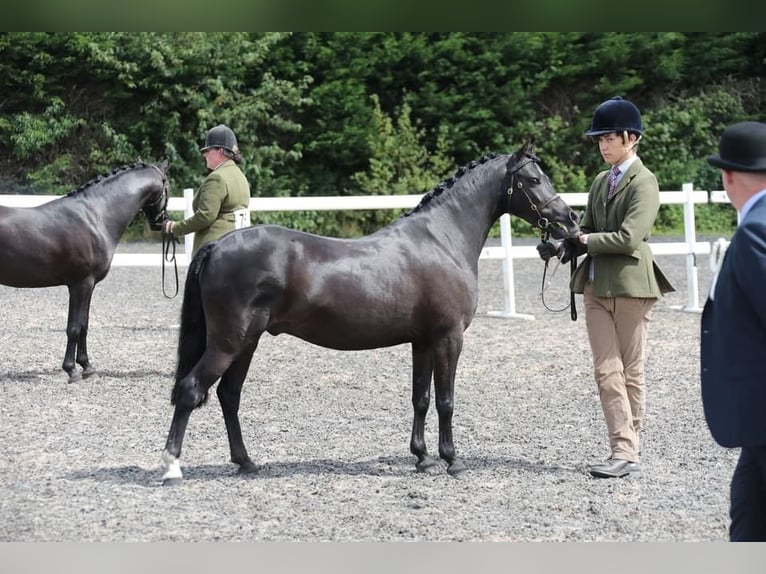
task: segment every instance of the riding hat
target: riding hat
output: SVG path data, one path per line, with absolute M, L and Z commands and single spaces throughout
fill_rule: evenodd
M 719 143 L 719 153 L 708 156 L 707 161 L 710 165 L 726 170 L 748 172 L 766 172 L 766 123 L 751 121 L 744 121 L 732 125 L 726 128 L 721 135 Z
M 208 131 L 206 135 L 204 146 L 199 150 L 204 152 L 205 150 L 213 148 L 223 148 L 233 153 L 239 152 L 236 138 L 232 130 L 224 124 L 219 124 Z
M 639 110 L 633 103 L 618 96 L 616 96 L 601 103 L 596 109 L 592 118 L 590 130 L 586 131 L 586 136 L 597 136 L 609 133 L 628 131 L 639 135 L 643 134 L 642 116 Z

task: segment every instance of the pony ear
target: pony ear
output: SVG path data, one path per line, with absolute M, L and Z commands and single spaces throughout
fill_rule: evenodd
M 534 148 L 535 140 L 533 139 L 528 139 L 524 145 L 524 152 L 527 154 L 533 154 L 534 152 Z
M 521 156 L 533 153 L 534 143 L 534 139 L 528 139 L 514 155 Z
M 164 173 L 166 172 L 169 165 L 169 160 L 167 157 L 159 164 L 157 164 L 157 167 Z

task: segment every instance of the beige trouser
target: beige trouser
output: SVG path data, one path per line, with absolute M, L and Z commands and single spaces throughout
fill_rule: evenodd
M 592 285 L 589 281 L 584 288 L 584 299 L 586 326 L 593 357 L 594 374 L 607 427 L 612 457 L 639 463 L 639 443 L 638 434 L 642 427 L 645 410 L 645 390 L 644 369 L 648 324 L 653 307 L 657 303 L 657 298 L 634 298 L 626 297 L 604 298 L 593 295 Z

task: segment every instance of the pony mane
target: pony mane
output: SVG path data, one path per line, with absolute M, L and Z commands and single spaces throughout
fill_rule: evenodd
M 467 173 L 499 155 L 493 152 L 483 156 L 480 160 L 475 160 L 466 165 L 459 168 L 454 175 L 436 185 L 433 189 L 427 192 L 416 206 L 408 212 L 404 213 L 402 217 L 406 217 L 419 211 L 432 202 L 436 198 L 440 196 L 443 192 L 453 187 L 455 183 Z
M 82 192 L 86 189 L 97 184 L 101 183 L 105 180 L 120 174 L 124 172 L 139 168 L 147 167 L 151 164 L 142 161 L 138 161 L 132 164 L 129 164 L 114 168 L 112 171 L 104 173 L 92 179 L 74 190 L 67 193 L 66 198 Z

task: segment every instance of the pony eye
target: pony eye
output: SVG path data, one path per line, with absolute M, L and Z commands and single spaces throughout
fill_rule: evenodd
M 540 183 L 540 179 L 536 177 L 531 177 L 530 180 L 532 184 L 537 185 Z

